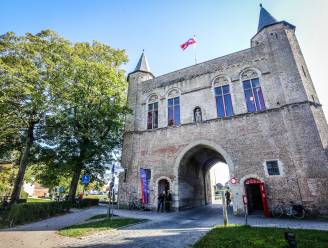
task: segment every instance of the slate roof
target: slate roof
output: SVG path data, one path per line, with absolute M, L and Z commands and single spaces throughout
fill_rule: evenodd
M 258 32 L 262 30 L 265 27 L 271 25 L 278 22 L 277 21 L 262 5 L 263 4 L 260 4 L 261 10 L 260 9 L 260 14 L 258 26 Z
M 150 72 L 150 70 L 147 59 L 145 55 L 144 51 L 143 51 L 136 67 L 134 71 L 133 72 L 141 71 L 144 72 Z

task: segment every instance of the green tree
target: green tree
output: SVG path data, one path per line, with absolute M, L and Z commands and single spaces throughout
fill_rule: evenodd
M 37 130 L 44 126 L 43 120 L 47 113 L 50 113 L 54 102 L 53 99 L 52 89 L 59 87 L 59 84 L 63 82 L 62 73 L 62 69 L 66 67 L 63 61 L 62 54 L 67 54 L 67 49 L 69 43 L 50 30 L 46 30 L 35 35 L 28 33 L 23 36 L 17 36 L 13 33 L 6 33 L 0 37 L 0 115 L 1 119 L 0 126 L 0 156 L 5 157 L 15 151 L 19 151 L 17 157 L 19 168 L 14 185 L 11 198 L 11 202 L 15 202 L 19 197 L 27 165 L 31 156 L 31 151 L 37 139 Z
M 75 198 L 78 183 L 82 172 L 91 175 L 93 180 L 100 180 L 107 166 L 113 159 L 112 152 L 120 147 L 122 139 L 123 123 L 125 115 L 128 110 L 126 106 L 126 97 L 127 83 L 123 71 L 119 67 L 128 60 L 124 50 L 117 50 L 98 42 L 91 43 L 77 43 L 72 45 L 69 59 L 69 66 L 65 71 L 66 82 L 56 89 L 56 93 L 60 102 L 56 103 L 52 115 L 47 118 L 47 122 L 42 139 L 42 144 L 48 148 L 42 148 L 38 158 L 46 164 L 46 175 L 56 175 L 56 170 L 72 175 L 69 191 L 69 195 L 71 199 Z
M 0 164 L 0 197 L 3 196 L 8 196 L 8 195 L 10 192 L 12 183 L 17 172 L 12 163 L 8 162 L 3 162 L 1 163 Z

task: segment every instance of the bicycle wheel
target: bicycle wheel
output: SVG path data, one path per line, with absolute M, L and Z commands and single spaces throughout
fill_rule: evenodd
M 283 210 L 282 206 L 278 205 L 276 206 L 272 209 L 271 213 L 273 217 L 278 217 L 278 218 L 282 216 L 283 214 Z
M 293 210 L 292 212 L 292 216 L 297 219 L 303 219 L 305 216 L 305 209 L 304 208 L 297 210 Z

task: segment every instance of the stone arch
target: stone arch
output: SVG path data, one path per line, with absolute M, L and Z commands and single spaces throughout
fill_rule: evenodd
M 218 75 L 213 78 L 212 82 L 211 84 L 213 89 L 216 86 L 220 86 L 229 84 L 231 83 L 231 79 L 227 75 L 221 74 L 222 75 Z
M 239 75 L 240 81 L 246 80 L 249 79 L 258 78 L 256 77 L 261 78 L 262 76 L 262 74 L 260 70 L 254 67 L 247 67 L 245 68 L 241 71 Z
M 167 180 L 170 186 L 170 190 L 173 197 L 174 199 L 175 193 L 172 189 L 173 186 L 171 178 L 170 178 L 166 176 L 161 176 L 157 178 L 154 185 L 154 194 L 155 200 L 154 198 L 155 205 L 157 208 L 158 200 L 157 198 L 159 193 L 158 190 L 158 185 L 161 180 Z
M 254 178 L 260 180 L 262 182 L 264 182 L 264 179 L 256 174 L 250 174 L 243 176 L 240 180 L 240 184 L 243 185 L 244 185 L 244 184 L 247 179 Z
M 188 152 L 195 148 L 200 147 L 206 148 L 211 150 L 217 153 L 222 156 L 229 168 L 229 172 L 231 177 L 233 177 L 235 168 L 233 161 L 229 154 L 219 145 L 212 141 L 206 140 L 199 140 L 191 143 L 186 146 L 179 151 L 176 160 L 175 159 L 174 172 L 175 178 L 173 187 L 174 187 L 175 196 L 174 201 L 174 207 L 179 210 L 180 205 L 179 184 L 179 171 L 182 159 L 183 159 Z
M 178 96 L 182 95 L 181 94 L 181 92 L 179 88 L 175 87 L 168 89 L 166 95 L 167 98 L 172 98 Z
M 179 168 L 181 160 L 188 151 L 197 146 L 201 145 L 206 146 L 216 151 L 222 155 L 226 161 L 227 165 L 228 164 L 231 175 L 231 176 L 235 175 L 233 173 L 235 168 L 232 160 L 229 154 L 219 145 L 211 141 L 207 140 L 198 140 L 189 144 L 179 151 L 178 155 L 175 162 L 174 170 L 174 174 L 177 175 Z
M 150 94 L 147 98 L 147 102 L 146 100 L 147 104 L 149 103 L 153 103 L 159 101 L 159 98 L 157 94 L 155 93 Z

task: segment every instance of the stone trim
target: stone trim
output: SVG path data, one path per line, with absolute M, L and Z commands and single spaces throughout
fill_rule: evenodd
M 206 87 L 201 87 L 187 91 L 182 92 L 181 95 L 182 95 L 198 91 L 208 89 L 213 87 L 211 86 L 204 86 Z
M 255 115 L 262 114 L 279 111 L 286 108 L 308 104 L 311 106 L 317 107 L 321 107 L 323 105 L 314 102 L 312 101 L 302 101 L 304 102 L 291 103 L 279 106 L 279 107 L 268 109 L 261 111 L 250 113 L 245 113 L 237 114 L 232 116 L 220 118 L 214 118 L 206 120 L 205 121 L 204 119 L 202 123 L 197 123 L 198 125 L 204 123 L 210 123 L 210 122 L 226 120 L 231 119 L 241 118 L 245 116 L 248 117 Z M 160 130 L 164 130 L 170 128 L 177 128 L 182 126 L 193 125 L 197 125 L 193 122 L 188 122 L 190 123 L 184 123 L 177 126 L 168 126 L 150 130 L 130 131 L 124 132 L 127 133 L 133 133 L 140 134 L 146 132 L 152 132 Z

